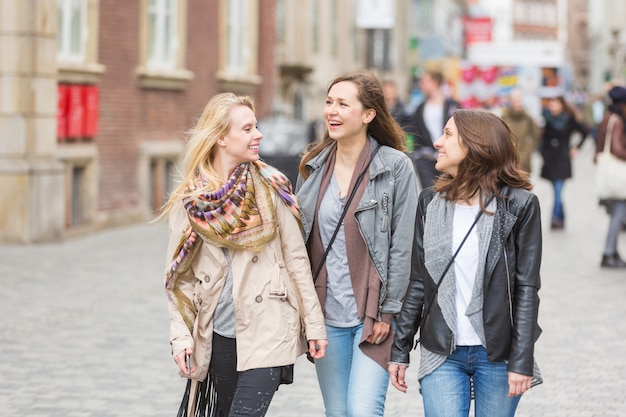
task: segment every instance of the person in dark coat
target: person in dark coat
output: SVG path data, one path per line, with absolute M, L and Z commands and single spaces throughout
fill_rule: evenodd
M 461 105 L 455 101 L 446 97 L 442 89 L 444 79 L 442 73 L 435 71 L 427 71 L 420 80 L 420 87 L 426 98 L 418 107 L 409 120 L 408 133 L 414 136 L 415 158 L 415 164 L 422 189 L 428 188 L 434 184 L 439 173 L 435 168 L 437 151 L 433 144 L 443 130 L 446 123 Z
M 590 130 L 587 126 L 578 121 L 573 110 L 566 102 L 562 96 L 549 99 L 546 110 L 542 111 L 545 123 L 540 146 L 540 152 L 544 162 L 541 171 L 541 177 L 552 182 L 554 191 L 554 204 L 552 214 L 551 229 L 563 229 L 565 218 L 562 195 L 565 179 L 572 177 L 571 159 L 575 157 L 589 134 Z M 572 148 L 570 144 L 570 138 L 574 132 L 580 132 L 582 136 L 578 144 Z

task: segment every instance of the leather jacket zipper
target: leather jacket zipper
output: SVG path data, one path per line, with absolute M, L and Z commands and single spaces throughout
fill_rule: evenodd
M 503 249 L 503 253 L 505 262 L 506 273 L 507 277 L 507 288 L 508 296 L 509 308 L 509 312 L 511 325 L 512 327 L 514 323 L 513 320 L 512 302 L 511 285 L 511 280 L 508 261 L 508 257 L 505 249 Z

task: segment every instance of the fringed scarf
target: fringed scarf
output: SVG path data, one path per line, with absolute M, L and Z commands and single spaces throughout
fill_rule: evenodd
M 262 251 L 264 244 L 275 238 L 277 232 L 275 211 L 272 201 L 272 190 L 277 192 L 283 202 L 300 223 L 300 211 L 298 202 L 289 180 L 278 170 L 260 161 L 240 164 L 225 184 L 217 190 L 191 199 L 184 199 L 183 203 L 188 215 L 189 225 L 183 232 L 181 240 L 174 253 L 171 264 L 166 273 L 166 291 L 170 299 L 175 303 L 191 332 L 195 318 L 195 310 L 192 302 L 178 287 L 178 278 L 187 271 L 204 240 L 219 247 L 257 251 Z M 206 178 L 198 177 L 194 185 L 189 191 L 206 187 Z

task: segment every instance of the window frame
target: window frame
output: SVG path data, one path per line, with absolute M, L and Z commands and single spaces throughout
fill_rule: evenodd
M 57 0 L 57 15 L 58 19 L 57 36 L 57 61 L 76 63 L 81 63 L 85 62 L 87 53 L 87 39 L 88 35 L 87 18 L 87 2 L 83 0 Z M 73 23 L 74 13 L 74 8 L 78 8 L 79 28 L 79 33 L 74 33 L 75 28 Z M 78 51 L 74 51 L 74 41 L 77 36 Z
M 58 82 L 65 83 L 96 84 L 106 67 L 98 62 L 99 5 L 99 0 L 57 0 L 56 4 L 57 20 L 57 36 L 55 40 L 57 45 L 57 57 L 56 55 Z M 60 22 L 63 17 L 57 14 L 62 13 L 66 13 L 68 4 L 79 4 L 81 7 L 81 21 L 80 25 L 81 29 L 80 38 L 81 50 L 80 54 L 67 54 L 64 47 L 59 41 L 59 37 L 67 39 L 68 35 L 64 33 L 66 25 Z
M 232 89 L 242 92 L 250 91 L 261 83 L 261 77 L 258 73 L 259 12 L 259 0 L 220 0 L 221 17 L 220 22 L 220 54 L 219 69 L 217 75 L 218 81 L 222 89 Z M 236 27 L 232 26 L 234 14 L 243 17 Z M 233 65 L 232 58 L 238 53 L 241 59 L 238 65 Z M 234 46 L 230 34 L 237 34 L 237 47 L 231 51 Z M 234 3 L 238 8 L 235 13 L 232 8 Z M 238 32 L 237 28 L 245 27 L 246 29 Z
M 172 0 L 172 6 L 175 12 L 169 11 L 174 15 L 169 17 L 174 22 L 170 22 L 170 32 L 174 34 L 172 43 L 168 49 L 171 56 L 165 60 L 155 59 L 151 55 L 152 40 L 150 38 L 150 17 L 152 0 L 140 0 L 140 50 L 139 65 L 136 70 L 141 88 L 167 90 L 185 90 L 190 82 L 194 77 L 194 73 L 186 68 L 187 38 L 187 0 Z M 157 35 L 162 47 L 163 36 L 164 20 L 157 24 Z M 162 7 L 157 9 L 162 13 L 160 19 L 166 19 Z M 170 0 L 153 0 L 162 5 Z

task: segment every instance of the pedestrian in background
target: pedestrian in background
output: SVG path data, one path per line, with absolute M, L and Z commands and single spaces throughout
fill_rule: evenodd
M 326 417 L 362 417 L 383 416 L 389 377 L 386 370 L 393 336 L 392 328 L 394 315 L 399 312 L 407 285 L 410 267 L 410 242 L 412 238 L 417 202 L 417 181 L 411 161 L 404 152 L 404 133 L 387 109 L 380 81 L 371 72 L 357 72 L 338 77 L 329 84 L 324 112 L 325 137 L 304 155 L 300 165 L 297 193 L 301 203 L 304 229 L 318 296 L 324 310 L 329 345 L 324 358 L 315 360 L 316 371 L 324 402 Z
M 437 71 L 427 71 L 420 80 L 420 87 L 426 99 L 417 107 L 415 113 L 410 116 L 408 131 L 414 138 L 416 167 L 422 189 L 434 185 L 438 173 L 435 167 L 437 152 L 433 144 L 440 134 L 445 124 L 452 115 L 461 106 L 455 101 L 446 97 L 442 89 L 444 78 L 442 73 Z
M 386 104 L 390 113 L 403 130 L 407 131 L 409 114 L 407 113 L 405 104 L 400 99 L 397 86 L 395 82 L 391 80 L 386 80 L 382 82 L 383 92 Z M 411 152 L 411 148 L 406 151 Z
M 619 86 L 615 86 L 609 91 L 609 95 L 611 102 L 603 119 L 599 126 L 596 147 L 596 155 L 604 150 L 606 140 L 610 140 L 610 151 L 615 157 L 626 161 L 626 88 Z M 610 215 L 610 220 L 600 267 L 626 269 L 626 263 L 621 258 L 617 250 L 617 244 L 618 236 L 623 226 L 623 223 L 626 218 L 626 199 L 614 198 L 601 202 L 606 205 Z
M 496 115 L 482 110 L 458 110 L 447 123 L 442 135 L 434 144 L 438 150 L 437 169 L 443 173 L 433 188 L 422 191 L 419 198 L 410 282 L 397 323 L 389 368 L 392 385 L 402 392 L 407 392 L 406 373 L 415 336 L 419 329 L 421 339 L 420 362 L 418 374 L 426 417 L 468 417 L 473 395 L 475 417 L 506 417 L 514 415 L 521 395 L 542 379 L 534 363 L 534 345 L 541 331 L 538 325 L 538 315 L 542 242 L 540 207 L 526 173 L 519 168 L 515 139 L 507 125 Z
M 290 383 L 296 358 L 307 350 L 316 359 L 323 358 L 327 343 L 321 308 L 312 284 L 309 262 L 300 227 L 300 210 L 288 179 L 274 168 L 259 161 L 259 146 L 263 136 L 258 130 L 253 103 L 250 98 L 223 92 L 209 101 L 190 136 L 185 157 L 184 178 L 164 206 L 161 218 L 169 217 L 168 267 L 165 278 L 170 319 L 170 341 L 173 356 L 181 375 L 193 380 L 189 410 L 207 400 L 206 408 L 217 407 L 219 416 L 264 416 L 280 383 Z M 211 390 L 217 392 L 217 402 L 212 400 Z
M 531 158 L 533 153 L 536 149 L 540 138 L 540 129 L 533 117 L 525 110 L 521 91 L 515 90 L 509 95 L 509 106 L 503 109 L 501 117 L 507 124 L 517 139 L 517 146 L 520 156 L 520 165 L 523 170 L 529 173 L 531 172 Z
M 551 229 L 563 229 L 565 224 L 565 214 L 562 196 L 563 187 L 566 179 L 572 176 L 571 160 L 576 156 L 590 132 L 589 128 L 577 120 L 575 111 L 565 100 L 561 96 L 548 99 L 547 108 L 542 112 L 545 120 L 540 146 L 540 152 L 543 158 L 543 164 L 540 176 L 552 182 L 554 194 L 554 202 L 551 220 Z M 570 144 L 571 137 L 574 132 L 578 132 L 582 135 L 579 142 L 574 148 Z

